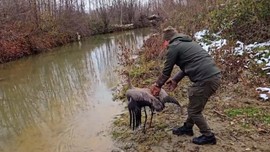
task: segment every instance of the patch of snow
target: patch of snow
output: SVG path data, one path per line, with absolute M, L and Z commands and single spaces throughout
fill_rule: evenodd
M 257 63 L 258 64 L 262 64 L 264 62 L 262 60 L 258 60 Z
M 244 51 L 244 43 L 240 41 L 237 41 L 236 43 L 237 47 L 234 48 L 234 50 L 237 56 L 238 55 L 243 55 Z
M 209 52 L 210 51 L 214 50 L 215 49 L 219 49 L 223 46 L 227 44 L 227 40 L 226 39 L 222 39 L 218 34 L 213 34 L 209 35 L 209 30 L 203 30 L 201 31 L 200 31 L 194 34 L 194 37 L 198 43 L 202 46 L 202 48 Z M 216 39 L 217 40 L 210 41 L 208 39 L 206 43 L 205 40 L 207 39 L 203 38 L 207 35 L 208 35 Z
M 263 58 L 265 57 L 261 58 L 261 60 L 267 63 L 269 63 L 269 58 Z
M 260 94 L 260 96 L 258 96 L 264 100 L 268 100 L 270 98 L 266 95 L 268 94 Z
M 256 48 L 261 47 L 270 46 L 270 41 L 262 43 L 258 43 L 256 42 L 252 44 L 246 45 L 242 42 L 241 41 L 237 41 L 236 43 L 237 47 L 234 48 L 236 49 L 234 49 L 237 55 L 242 55 L 244 52 L 245 51 L 249 52 Z M 266 53 L 269 53 L 269 50 L 265 50 L 261 52 L 268 54 Z M 258 53 L 254 56 L 258 56 L 262 54 L 261 53 Z M 264 53 L 263 55 L 265 55 Z
M 251 50 L 258 47 L 270 46 L 270 41 L 267 41 L 269 42 L 259 43 L 255 42 L 255 43 L 247 45 L 246 48 L 247 50 Z M 269 50 L 268 49 L 268 51 L 269 51 Z
M 256 90 L 261 92 L 259 95 L 260 98 L 264 100 L 268 100 L 270 95 L 270 88 L 266 87 L 260 87 L 256 89 Z
M 258 91 L 266 92 L 270 93 L 270 88 L 264 87 L 259 87 L 255 89 Z
M 196 32 L 194 35 L 194 36 L 196 40 L 199 40 L 204 39 L 202 38 L 210 32 L 207 30 L 201 30 L 203 31 Z
M 270 70 L 270 67 L 269 67 L 262 68 L 263 71 L 268 70 Z

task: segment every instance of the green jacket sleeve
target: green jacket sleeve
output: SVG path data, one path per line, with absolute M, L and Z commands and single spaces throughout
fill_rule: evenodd
M 181 81 L 185 76 L 185 73 L 183 71 L 179 71 L 177 74 L 176 73 L 172 79 L 177 83 Z
M 167 53 L 166 55 L 166 59 L 164 64 L 164 68 L 163 69 L 162 74 L 166 76 L 170 76 L 172 71 L 177 59 L 177 54 L 176 50 L 175 50 L 171 48 L 169 48 Z

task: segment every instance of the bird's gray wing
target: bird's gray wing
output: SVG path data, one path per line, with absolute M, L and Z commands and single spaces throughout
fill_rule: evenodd
M 127 90 L 126 95 L 127 97 L 131 97 L 134 99 L 132 100 L 141 101 L 146 101 L 151 102 L 157 100 L 150 92 L 145 89 L 139 88 L 134 88 L 136 89 L 131 89 Z
M 145 102 L 149 105 L 153 106 L 156 111 L 161 111 L 164 107 L 163 103 L 161 103 L 161 101 L 150 93 L 150 89 L 146 88 L 134 88 L 136 89 L 131 89 L 127 90 L 126 95 L 129 98 L 131 98 L 136 101 L 144 101 L 145 104 Z

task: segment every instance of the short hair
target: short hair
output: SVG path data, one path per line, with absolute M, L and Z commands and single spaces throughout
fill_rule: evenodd
M 169 26 L 163 30 L 163 40 L 167 40 L 168 41 L 172 39 L 173 37 L 177 32 L 177 30 L 171 26 Z

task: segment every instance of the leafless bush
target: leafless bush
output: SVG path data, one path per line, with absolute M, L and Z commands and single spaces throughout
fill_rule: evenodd
M 216 4 L 215 3 L 207 1 L 199 0 L 187 0 L 186 3 L 181 2 L 181 3 L 176 2 L 172 1 L 164 3 L 163 9 L 163 13 L 165 13 L 167 18 L 165 25 L 162 25 L 165 27 L 169 25 L 176 27 L 179 31 L 187 34 L 191 36 L 196 32 L 201 29 L 209 26 L 207 15 L 210 10 L 209 7 Z
M 119 42 L 119 50 L 117 56 L 119 62 L 119 66 L 120 65 L 124 67 L 130 67 L 133 63 L 134 65 L 135 60 L 133 57 L 132 59 L 133 51 L 131 48 L 129 48 L 123 44 L 124 43 Z
M 145 52 L 145 57 L 146 61 L 152 60 L 155 59 L 159 59 L 163 57 L 164 57 L 165 53 L 165 48 L 163 48 L 162 44 L 162 40 L 160 35 L 156 34 L 151 36 L 144 42 L 143 48 L 144 54 Z
M 228 50 L 226 49 L 224 49 L 216 50 L 211 53 L 214 57 L 215 61 L 222 71 L 222 75 L 224 80 L 234 83 L 234 84 L 240 81 L 241 81 L 243 72 L 248 62 L 247 55 L 245 54 L 242 56 L 238 56 L 234 54 L 234 50 L 232 48 Z
M 211 55 L 214 57 L 215 61 L 222 72 L 223 82 L 226 83 L 231 83 L 235 84 L 241 81 L 244 85 L 253 87 L 256 86 L 261 85 L 265 85 L 267 81 L 267 77 L 260 74 L 259 70 L 261 70 L 256 63 L 253 62 L 252 58 L 250 58 L 250 54 L 246 53 L 243 53 L 243 55 L 236 55 L 234 50 L 235 49 L 226 47 L 212 52 L 211 51 Z

